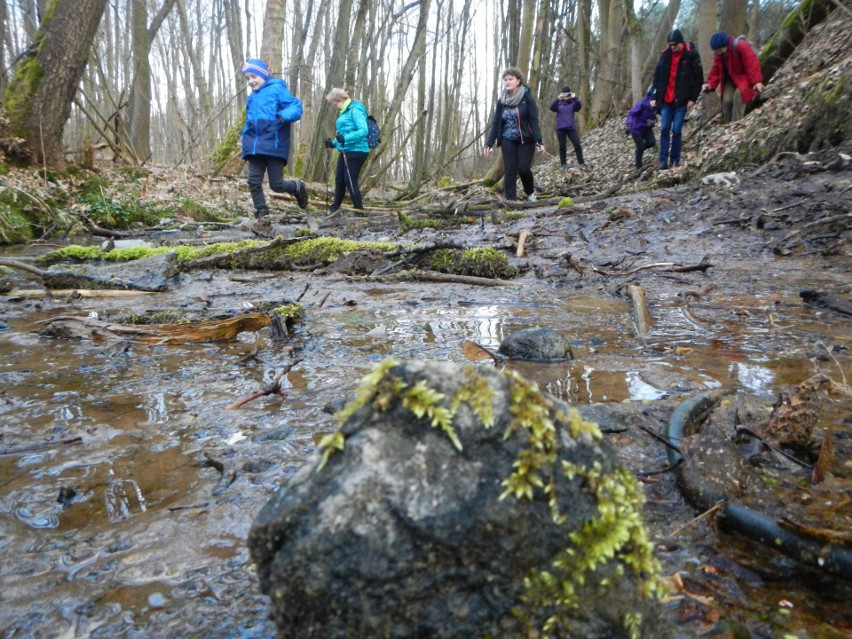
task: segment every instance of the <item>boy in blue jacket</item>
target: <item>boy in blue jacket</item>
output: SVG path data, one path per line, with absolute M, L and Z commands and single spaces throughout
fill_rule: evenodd
M 633 105 L 627 116 L 626 125 L 626 131 L 632 138 L 635 144 L 635 168 L 638 170 L 642 168 L 644 151 L 657 145 L 653 130 L 656 121 L 657 111 L 656 107 L 651 105 L 654 90 L 652 86 L 644 97 Z
M 242 70 L 252 93 L 247 97 L 245 126 L 242 131 L 242 156 L 248 163 L 248 184 L 255 211 L 255 216 L 260 219 L 269 213 L 263 190 L 264 173 L 268 175 L 270 189 L 276 192 L 294 194 L 300 209 L 308 206 L 308 195 L 304 182 L 300 180 L 285 180 L 283 176 L 289 153 L 291 123 L 298 121 L 303 113 L 302 102 L 290 93 L 284 80 L 270 77 L 267 66 L 262 59 L 247 59 Z

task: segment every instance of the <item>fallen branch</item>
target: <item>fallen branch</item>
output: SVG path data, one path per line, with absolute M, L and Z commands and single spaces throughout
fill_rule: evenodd
M 483 286 L 503 286 L 516 284 L 515 282 L 501 279 L 459 275 L 453 275 L 432 271 L 413 270 L 394 276 L 394 279 L 409 281 L 423 281 L 445 283 L 463 284 Z
M 246 398 L 233 403 L 226 407 L 229 409 L 237 409 L 250 402 L 260 397 L 274 394 L 283 395 L 284 394 L 280 384 L 281 378 L 291 370 L 295 366 L 303 360 L 301 359 L 296 359 L 280 371 L 270 383 L 261 390 L 254 393 Z
M 44 277 L 45 271 L 36 267 L 14 260 L 4 258 L 0 258 L 0 265 L 25 271 L 43 278 Z
M 654 263 L 641 266 L 622 272 L 608 272 L 598 268 L 593 265 L 592 268 L 596 273 L 606 277 L 623 276 L 628 276 L 641 271 L 654 268 L 664 268 L 668 272 L 676 272 L 680 273 L 696 271 L 704 271 L 714 266 L 704 258 L 700 263 L 694 265 L 678 266 L 673 262 L 668 262 Z
M 157 294 L 153 291 L 128 290 L 106 289 L 14 289 L 7 294 L 10 298 L 19 299 L 39 299 L 52 297 L 57 299 L 106 298 L 119 298 L 135 296 Z

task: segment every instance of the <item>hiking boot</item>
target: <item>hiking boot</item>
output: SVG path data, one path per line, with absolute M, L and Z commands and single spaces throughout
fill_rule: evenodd
M 297 201 L 298 205 L 301 209 L 305 209 L 308 205 L 308 195 L 306 187 L 304 181 L 300 180 L 297 180 L 297 187 L 295 193 L 295 197 Z
M 659 171 L 664 171 L 668 169 L 668 166 L 666 162 L 660 162 L 657 167 Z
M 537 200 L 535 193 L 530 193 L 526 198 L 527 201 L 532 202 L 536 202 Z
M 671 162 L 671 167 L 674 168 L 676 168 L 680 166 L 680 161 L 678 160 Z
M 561 168 L 561 171 L 566 172 L 568 171 L 568 165 L 566 164 L 562 164 L 560 168 Z
M 254 216 L 255 214 L 255 218 L 259 220 L 267 215 L 268 215 L 269 211 L 268 208 L 264 207 L 260 207 L 260 208 L 255 209 Z
M 585 163 L 580 163 L 579 166 L 580 169 L 584 171 L 588 170 L 588 169 Z

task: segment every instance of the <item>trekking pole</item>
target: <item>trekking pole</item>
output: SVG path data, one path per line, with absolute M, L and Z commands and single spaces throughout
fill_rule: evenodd
M 343 145 L 341 142 L 341 153 L 344 163 L 346 175 L 348 176 L 349 182 L 349 186 L 350 198 L 352 198 L 354 190 L 350 171 L 348 165 L 346 154 L 344 149 L 343 151 Z
M 326 145 L 325 162 L 325 169 L 324 176 L 326 187 L 326 195 L 325 199 L 326 207 L 326 215 L 330 214 L 329 213 L 329 195 L 330 191 L 329 186 L 329 171 L 331 152 L 331 148 Z

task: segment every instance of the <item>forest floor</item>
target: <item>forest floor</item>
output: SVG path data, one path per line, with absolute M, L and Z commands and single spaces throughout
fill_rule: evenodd
M 508 208 L 493 192 L 478 188 L 433 190 L 419 204 L 402 207 L 373 198 L 364 214 L 325 215 L 324 186 L 312 185 L 312 206 L 304 213 L 287 197 L 273 199 L 272 233 L 290 238 L 309 229 L 321 235 L 410 245 L 450 241 L 466 247 L 497 247 L 520 272 L 501 287 L 445 283 L 365 273 L 352 264 L 284 272 L 205 270 L 187 272 L 165 292 L 126 298 L 28 297 L 19 291 L 38 288 L 26 272 L 7 273 L 15 290 L 0 297 L 0 543 L 0 634 L 4 637 L 213 637 L 271 639 L 276 635 L 244 543 L 253 518 L 275 489 L 310 457 L 320 439 L 338 426 L 330 413 L 356 390 L 361 376 L 386 357 L 451 359 L 486 366 L 464 346 L 472 341 L 494 351 L 508 332 L 531 326 L 549 326 L 571 335 L 575 360 L 557 365 L 505 362 L 559 398 L 593 411 L 624 461 L 646 485 L 646 518 L 670 591 L 664 607 L 677 637 L 838 639 L 852 635 L 850 583 L 721 529 L 715 512 L 701 513 L 681 496 L 659 439 L 676 406 L 699 393 L 729 389 L 751 401 L 750 412 L 765 420 L 779 396 L 819 373 L 845 388 L 852 366 L 849 233 L 852 145 L 847 142 L 809 154 L 783 153 L 761 163 L 729 165 L 730 155 L 757 128 L 797 130 L 809 115 L 789 108 L 786 92 L 800 89 L 829 53 L 817 51 L 792 60 L 779 86 L 770 84 L 765 106 L 739 123 L 723 125 L 697 109 L 686 129 L 685 165 L 676 171 L 656 172 L 653 152 L 643 173 L 632 172 L 632 144 L 617 121 L 584 137 L 588 171 L 559 172 L 555 159 L 539 156 L 535 169 L 540 201 Z M 41 321 L 63 315 L 107 317 L 172 309 L 233 312 L 265 301 L 301 301 L 305 314 L 286 341 L 273 341 L 265 329 L 222 344 L 147 345 L 125 340 L 70 340 L 40 335 Z M 772 484 L 797 518 L 813 516 L 810 527 L 847 536 L 852 520 L 850 397 L 842 394 L 820 399 L 810 461 L 820 472 L 788 469 Z M 189 197 L 214 207 L 249 213 L 243 178 L 210 178 L 153 167 L 140 197 L 167 203 Z M 187 218 L 173 231 L 135 234 L 156 242 L 200 244 L 257 237 L 252 219 L 208 225 Z M 651 330 L 640 336 L 627 289 L 639 284 L 648 301 Z M 27 262 L 62 242 L 51 240 L 6 248 L 3 255 Z M 298 359 L 273 392 L 233 409 L 234 404 L 272 386 L 279 373 Z M 411 220 L 440 220 L 443 227 L 405 229 L 399 213 Z M 20 173 L 3 178 L 23 191 L 34 177 Z M 97 244 L 104 238 L 81 235 L 74 242 Z M 828 440 L 835 452 L 815 462 Z M 829 32 L 816 45 L 837 46 Z M 820 513 L 800 509 L 818 500 Z M 803 289 L 821 294 L 805 300 Z

